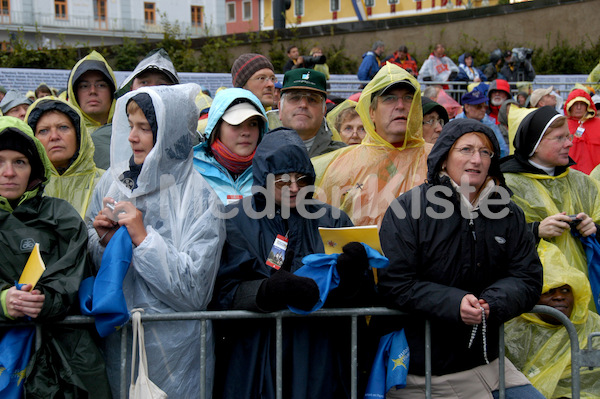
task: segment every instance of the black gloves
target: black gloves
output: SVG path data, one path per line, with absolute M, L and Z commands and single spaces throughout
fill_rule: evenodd
M 257 306 L 266 311 L 272 311 L 285 309 L 289 305 L 307 311 L 313 308 L 318 301 L 320 296 L 318 287 L 315 281 L 309 278 L 297 276 L 290 272 L 292 262 L 295 252 L 288 250 L 281 269 L 273 274 L 261 284 L 256 297 Z
M 350 242 L 343 247 L 343 253 L 338 257 L 337 268 L 340 278 L 340 282 L 337 290 L 345 297 L 351 297 L 356 295 L 366 281 L 372 280 L 372 274 L 369 269 L 369 264 L 367 254 L 363 245 L 358 242 Z

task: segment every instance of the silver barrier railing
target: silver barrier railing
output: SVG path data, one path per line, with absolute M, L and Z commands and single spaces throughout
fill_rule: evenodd
M 351 382 L 351 399 L 358 399 L 358 317 L 367 316 L 404 316 L 408 314 L 390 308 L 372 308 L 322 309 L 309 315 L 300 315 L 287 311 L 281 311 L 269 313 L 259 313 L 238 310 L 220 311 L 181 312 L 157 314 L 141 314 L 142 322 L 196 320 L 201 321 L 200 378 L 199 398 L 206 398 L 207 323 L 208 320 L 240 319 L 275 319 L 276 345 L 276 399 L 283 399 L 283 376 L 282 323 L 284 318 L 309 317 L 351 317 Z M 530 313 L 548 314 L 559 320 L 565 327 L 570 339 L 571 361 L 572 399 L 580 399 L 580 368 L 585 367 L 591 368 L 600 367 L 600 350 L 593 349 L 592 342 L 593 338 L 600 338 L 600 332 L 589 334 L 587 350 L 579 347 L 579 339 L 575 327 L 563 313 L 551 307 L 536 305 Z M 121 336 L 120 381 L 120 398 L 127 399 L 127 372 L 126 367 L 128 355 L 127 348 L 127 341 L 130 334 L 129 322 L 120 331 Z M 425 363 L 426 399 L 432 399 L 431 383 L 431 342 L 430 323 L 426 320 L 425 331 Z M 504 327 L 500 326 L 499 334 L 499 399 L 505 399 L 505 366 Z M 86 316 L 70 316 L 63 321 L 52 324 L 79 325 L 93 323 L 94 319 Z M 41 347 L 41 331 L 44 325 L 35 323 L 36 333 L 35 348 Z M 13 323 L 1 322 L 0 327 L 12 327 L 32 324 L 31 322 Z

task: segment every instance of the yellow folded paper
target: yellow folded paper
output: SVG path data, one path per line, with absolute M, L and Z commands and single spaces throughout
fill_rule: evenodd
M 39 243 L 36 243 L 32 251 L 18 282 L 21 284 L 31 284 L 32 288 L 33 289 L 42 275 L 45 269 L 45 265 L 40 253 L 39 248 Z
M 339 228 L 331 228 L 319 227 L 319 232 L 323 242 L 326 254 L 342 253 L 343 246 L 350 242 L 356 241 L 364 243 L 383 254 L 379 240 L 378 229 L 376 225 L 372 225 L 370 226 L 359 226 Z

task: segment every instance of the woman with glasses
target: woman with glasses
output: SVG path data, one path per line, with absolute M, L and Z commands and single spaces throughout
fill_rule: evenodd
M 421 97 L 423 112 L 423 139 L 428 143 L 434 144 L 439 136 L 444 126 L 449 120 L 448 114 L 445 108 L 436 102 L 426 97 Z
M 318 227 L 349 227 L 353 225 L 345 213 L 317 200 L 310 200 L 315 173 L 304 144 L 295 131 L 281 127 L 266 135 L 258 147 L 253 162 L 254 194 L 226 207 L 226 225 L 227 235 L 213 296 L 212 309 L 234 309 L 270 312 L 286 309 L 291 305 L 309 312 L 319 300 L 319 290 L 314 280 L 292 274 L 302 266 L 302 260 L 306 255 L 324 252 L 324 247 L 318 231 Z M 292 318 L 283 320 L 283 398 L 350 398 L 349 349 L 349 320 L 336 318 Z M 276 368 L 274 322 L 270 319 L 258 320 L 234 320 L 215 323 L 217 338 L 214 398 L 275 398 Z M 344 247 L 344 253 L 338 258 L 337 269 L 340 274 L 340 285 L 331 292 L 325 303 L 325 307 L 368 306 L 373 293 L 373 280 L 364 249 L 361 244 L 351 243 Z
M 532 308 L 540 297 L 542 285 L 542 268 L 522 212 L 511 200 L 498 164 L 499 146 L 493 131 L 478 121 L 458 118 L 445 125 L 429 156 L 427 181 L 396 199 L 388 209 L 382 221 L 380 236 L 383 252 L 390 261 L 390 267 L 378 271 L 378 290 L 388 307 L 408 312 L 411 317 L 402 320 L 386 318 L 390 330 L 397 330 L 403 325 L 410 350 L 410 361 L 405 389 L 391 388 L 386 398 L 423 398 L 425 388 L 425 319 L 431 322 L 431 371 L 434 398 L 490 398 L 498 396 L 498 330 L 503 323 Z M 507 398 L 543 398 L 507 359 L 505 367 Z
M 513 200 L 523 209 L 527 221 L 537 241 L 544 239 L 556 245 L 566 257 L 570 265 L 587 274 L 587 265 L 585 253 L 580 241 L 572 235 L 571 231 L 577 232 L 585 237 L 597 232 L 597 223 L 600 219 L 600 188 L 595 181 L 587 175 L 570 167 L 575 164 L 569 156 L 573 138 L 570 132 L 566 117 L 561 115 L 552 106 L 544 106 L 527 115 L 520 124 L 514 140 L 515 154 L 503 160 L 502 169 L 509 187 L 513 193 Z
M 252 162 L 257 145 L 268 130 L 268 125 L 265 110 L 256 96 L 247 90 L 239 88 L 233 88 L 219 91 L 210 108 L 206 130 L 204 134 L 206 141 L 194 147 L 194 167 L 206 179 L 216 192 L 223 203 L 227 204 L 239 200 L 241 197 L 251 195 L 251 188 L 253 184 Z
M 366 135 L 363 123 L 355 108 L 357 103 L 351 100 L 346 100 L 338 105 L 329 112 L 328 112 L 326 117 L 328 124 L 331 128 L 334 139 L 338 138 L 347 145 L 353 145 L 360 144 Z
M 46 195 L 63 199 L 69 202 L 79 213 L 84 218 L 95 187 L 103 173 L 102 169 L 97 168 L 94 159 L 94 145 L 79 111 L 72 105 L 55 97 L 47 96 L 38 100 L 30 107 L 25 120 L 33 130 L 35 135 L 42 143 L 52 164 L 50 169 L 51 177 L 45 191 Z

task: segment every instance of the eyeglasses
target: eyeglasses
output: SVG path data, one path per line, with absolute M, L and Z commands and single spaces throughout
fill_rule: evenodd
M 456 148 L 456 149 L 461 155 L 471 157 L 476 153 L 474 152 L 478 152 L 481 158 L 484 159 L 489 159 L 493 158 L 494 154 L 493 152 L 486 148 L 474 149 L 476 148 L 472 147 L 466 146 L 468 147 Z
M 250 79 L 260 82 L 259 83 L 265 84 L 270 81 L 271 82 L 274 84 L 278 82 L 278 80 L 276 76 L 268 76 L 261 75 Z
M 572 142 L 574 138 L 573 134 L 567 134 L 569 135 L 565 135 L 556 137 L 549 137 L 547 136 L 543 138 L 543 140 L 554 141 L 558 142 L 560 144 L 564 144 L 565 140 L 566 142 L 567 140 Z
M 294 182 L 300 189 L 309 185 L 308 176 L 302 175 L 292 180 L 290 176 L 285 173 L 282 177 L 274 181 L 275 187 L 281 189 L 284 187 L 290 187 Z
M 284 95 L 285 101 L 286 101 L 293 105 L 297 105 L 301 102 L 303 98 L 306 98 L 307 103 L 310 105 L 318 105 L 322 104 L 324 99 L 322 95 L 314 93 L 287 93 Z
M 382 103 L 388 105 L 397 104 L 399 100 L 402 100 L 403 104 L 411 104 L 413 100 L 414 96 L 410 94 L 402 95 L 404 96 L 398 96 L 393 94 L 389 94 L 387 95 L 383 95 L 378 98 L 380 98 Z
M 434 126 L 437 122 L 442 128 L 445 124 L 445 121 L 442 119 L 437 119 L 433 118 L 435 119 L 423 120 L 423 124 L 428 124 L 426 125 Z
M 87 91 L 91 90 L 92 85 L 96 90 L 108 90 L 109 88 L 109 84 L 103 81 L 100 81 L 92 83 L 84 81 L 77 84 L 77 90 Z

